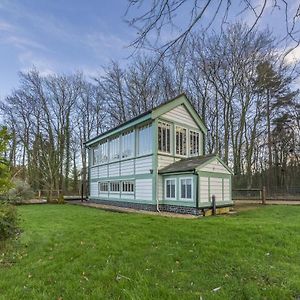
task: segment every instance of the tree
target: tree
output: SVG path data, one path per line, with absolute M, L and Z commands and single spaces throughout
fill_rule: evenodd
M 298 32 L 300 4 L 282 0 L 264 0 L 260 3 L 253 0 L 240 0 L 238 4 L 230 0 L 221 0 L 217 1 L 207 0 L 203 1 L 199 0 L 192 1 L 184 0 L 153 0 L 150 2 L 142 0 L 129 0 L 129 4 L 126 13 L 129 18 L 126 23 L 137 30 L 137 37 L 131 44 L 135 49 L 150 48 L 160 51 L 160 57 L 170 53 L 173 47 L 182 48 L 192 33 L 200 26 L 206 31 L 214 24 L 220 23 L 220 31 L 222 31 L 230 21 L 230 13 L 236 11 L 233 16 L 240 15 L 254 16 L 254 21 L 250 26 L 248 32 L 250 32 L 257 27 L 258 21 L 262 18 L 268 21 L 267 9 L 273 13 L 275 11 L 279 12 L 285 22 L 285 29 L 286 33 L 285 40 L 295 45 L 290 47 L 286 54 L 296 48 L 300 43 Z M 182 25 L 178 16 L 184 15 L 188 21 Z M 178 33 L 172 38 L 172 34 L 174 31 Z M 170 35 L 170 39 L 165 37 Z
M 11 186 L 10 175 L 9 162 L 7 159 L 6 155 L 8 143 L 10 139 L 10 136 L 8 132 L 7 128 L 2 126 L 0 130 L 0 194 L 3 194 L 7 192 Z

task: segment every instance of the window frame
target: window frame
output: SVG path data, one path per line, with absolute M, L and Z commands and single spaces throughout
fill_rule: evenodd
M 122 181 L 121 182 L 121 193 L 124 194 L 131 194 L 131 195 L 135 193 L 135 181 L 133 180 L 124 180 Z M 132 184 L 132 191 L 125 191 L 124 188 L 124 184 Z
M 175 154 L 176 156 L 187 157 L 188 155 L 188 148 L 189 136 L 189 132 L 188 128 L 187 128 L 183 126 L 174 124 L 175 126 L 174 134 L 175 148 Z M 185 130 L 185 154 L 183 154 L 177 153 L 177 128 L 179 128 Z M 182 149 L 184 149 L 183 147 Z
M 109 141 L 109 149 L 108 147 L 109 151 L 108 151 L 109 153 L 109 162 L 119 161 L 121 158 L 121 136 L 120 134 L 110 138 Z M 118 141 L 118 157 L 114 157 L 110 155 L 113 155 L 112 148 L 112 142 L 116 141 L 117 139 Z
M 108 150 L 109 145 L 109 141 L 110 140 L 106 139 L 100 142 L 99 143 L 98 147 L 99 155 L 99 159 L 98 163 L 99 165 L 101 164 L 105 164 L 109 162 L 109 148 Z M 106 150 L 105 152 L 106 158 L 104 161 L 103 157 L 104 149 Z M 100 156 L 100 152 L 101 154 L 103 156 Z
M 99 181 L 98 184 L 98 194 L 102 193 L 100 192 L 105 193 L 109 193 L 109 182 L 107 181 Z M 103 184 L 107 185 L 107 190 L 101 190 L 101 185 Z
M 123 132 L 120 136 L 120 142 L 119 140 L 120 145 L 119 146 L 120 150 L 119 159 L 123 160 L 127 159 L 132 158 L 135 156 L 135 132 L 134 128 L 133 128 Z M 132 154 L 128 156 L 125 156 L 123 155 L 124 151 L 124 139 L 132 134 L 133 139 L 132 148 L 133 149 L 129 149 L 132 151 Z
M 169 177 L 164 179 L 164 198 L 167 200 L 176 200 L 177 198 L 177 182 L 176 177 Z M 174 181 L 175 183 L 175 193 L 174 197 L 167 197 L 167 181 Z
M 141 156 L 148 155 L 153 153 L 153 127 L 152 123 L 147 123 L 149 124 L 140 125 L 142 126 L 137 127 L 136 132 L 136 156 Z M 141 153 L 140 148 L 141 135 L 140 134 L 142 130 L 149 130 L 150 136 L 148 136 L 149 140 L 149 144 L 146 146 L 149 146 L 149 149 L 147 149 L 148 151 Z
M 200 156 L 200 141 L 201 135 L 200 131 L 198 131 L 190 129 L 189 132 L 189 156 L 191 157 Z M 198 134 L 198 154 L 193 153 L 192 155 L 191 150 L 192 150 L 191 143 L 191 133 L 195 133 Z
M 157 126 L 157 150 L 159 153 L 172 154 L 172 123 L 164 121 L 165 120 L 159 120 Z M 167 125 L 166 128 L 168 127 L 169 131 L 169 146 L 168 148 L 167 145 L 167 135 L 166 133 L 165 139 L 166 151 L 159 149 L 163 142 L 159 143 L 159 132 L 160 124 L 164 124 Z M 169 148 L 169 151 L 167 151 L 168 149 Z
M 193 190 L 194 188 L 193 177 L 188 176 L 186 177 L 180 177 L 179 180 L 179 199 L 183 201 L 193 201 L 194 194 Z M 191 198 L 182 198 L 182 193 L 181 195 L 182 187 L 181 189 L 182 185 L 181 182 L 182 180 L 186 180 L 189 179 L 191 180 Z
M 115 194 L 119 194 L 121 189 L 120 188 L 120 181 L 110 181 L 109 184 L 109 192 Z M 118 184 L 119 188 L 119 190 L 117 191 L 111 189 L 113 188 L 111 188 L 113 184 Z

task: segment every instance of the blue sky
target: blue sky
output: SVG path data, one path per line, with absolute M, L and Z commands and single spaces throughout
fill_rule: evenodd
M 0 97 L 8 93 L 18 82 L 18 71 L 27 70 L 34 65 L 43 74 L 55 72 L 62 72 L 67 73 L 82 70 L 88 75 L 95 75 L 102 65 L 106 65 L 111 59 L 126 60 L 130 52 L 126 47 L 133 38 L 133 33 L 123 21 L 126 8 L 126 1 L 119 1 L 115 0 L 109 1 L 73 1 L 69 0 L 41 1 L 34 0 L 10 1 L 1 0 L 0 6 Z
M 127 47 L 135 37 L 136 30 L 128 26 L 123 20 L 127 5 L 127 0 L 29 0 L 1 0 L 0 7 L 0 98 L 6 96 L 13 88 L 18 86 L 18 72 L 28 70 L 34 66 L 43 74 L 50 74 L 54 72 L 69 73 L 81 70 L 88 76 L 94 76 L 100 71 L 101 67 L 106 65 L 113 59 L 125 65 L 131 52 Z M 282 35 L 285 21 L 275 12 L 259 23 L 261 28 L 268 26 L 277 34 Z M 248 14 L 237 17 L 237 12 L 242 8 L 236 7 L 233 11 L 231 19 L 241 18 L 250 23 L 254 17 Z M 178 16 L 178 23 L 183 25 L 190 11 L 186 10 L 186 15 Z M 164 32 L 164 38 L 173 34 L 169 32 Z M 256 0 L 258 5 L 262 0 Z M 205 16 L 209 19 L 209 13 Z

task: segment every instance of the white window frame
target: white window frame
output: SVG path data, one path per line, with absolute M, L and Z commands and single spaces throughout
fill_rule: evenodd
M 133 180 L 123 180 L 121 183 L 121 190 L 122 194 L 134 194 L 135 190 L 135 181 Z M 133 191 L 124 191 L 124 184 L 132 184 L 133 186 Z
M 189 131 L 186 127 L 179 125 L 175 125 L 175 132 L 174 136 L 175 146 L 175 154 L 176 156 L 180 156 L 184 157 L 188 156 L 188 153 Z M 177 128 L 185 130 L 185 154 L 183 154 L 177 153 Z
M 183 201 L 192 201 L 194 196 L 193 190 L 194 188 L 193 177 L 180 177 L 179 180 L 179 199 Z M 189 179 L 191 180 L 191 198 L 182 198 L 181 195 L 181 185 L 182 187 L 181 182 L 182 180 L 186 180 Z
M 98 164 L 103 164 L 108 163 L 109 159 L 109 149 L 108 151 L 109 141 L 107 140 L 103 140 L 103 141 L 99 143 L 98 149 L 99 153 L 99 159 Z M 105 151 L 105 155 L 106 159 L 104 159 L 103 153 L 104 153 L 103 149 L 107 150 Z M 103 156 L 100 156 L 100 152 L 101 154 Z
M 157 148 L 158 152 L 163 153 L 171 154 L 172 152 L 172 125 L 171 123 L 160 120 L 159 119 L 157 126 Z M 169 137 L 169 151 L 168 151 L 160 150 L 159 147 L 160 147 L 159 142 L 159 128 L 160 123 L 163 124 L 168 125 L 165 127 L 168 127 L 170 132 Z M 166 150 L 167 150 L 168 146 L 167 148 L 167 134 L 165 138 Z
M 166 200 L 176 200 L 177 196 L 177 182 L 176 177 L 168 177 L 170 178 L 165 178 L 164 181 L 164 195 Z M 170 180 L 171 180 L 175 182 L 175 197 L 167 197 L 167 181 Z
M 111 162 L 115 161 L 119 161 L 121 157 L 121 137 L 122 136 L 118 135 L 113 137 L 109 140 L 109 161 Z M 112 149 L 113 150 L 116 150 L 111 148 L 116 148 L 114 147 L 116 146 L 112 147 L 112 142 L 115 142 L 116 144 L 116 140 L 118 140 L 118 151 L 117 153 L 113 153 Z M 110 155 L 116 154 L 119 157 L 114 157 Z
M 120 181 L 110 181 L 109 184 L 109 189 L 110 193 L 119 194 L 121 190 Z M 119 191 L 113 191 L 111 187 L 112 184 L 118 184 L 119 186 Z
M 123 132 L 120 139 L 120 159 L 126 159 L 131 158 L 135 156 L 135 130 L 133 129 Z M 124 143 L 126 139 L 126 137 L 130 136 L 131 134 L 133 138 L 133 144 L 129 146 L 132 146 L 132 151 L 131 155 L 124 156 L 124 149 L 125 151 Z M 127 140 L 126 143 L 127 144 L 128 144 Z
M 141 156 L 151 154 L 153 151 L 153 140 L 152 136 L 153 136 L 152 128 L 152 124 L 150 123 L 148 124 L 144 124 L 146 125 L 137 128 L 136 133 L 137 131 L 136 137 L 137 135 L 137 141 L 136 145 L 137 149 L 137 155 L 135 156 Z M 141 152 L 140 145 L 141 139 L 141 135 L 142 131 L 148 131 L 147 134 L 147 140 L 148 144 L 146 145 L 150 148 L 145 151 L 146 152 Z
M 109 191 L 109 182 L 107 181 L 99 181 L 98 184 L 98 194 L 103 193 L 108 193 Z M 107 191 L 101 190 L 100 186 L 102 185 L 100 184 L 107 184 Z
M 199 131 L 193 130 L 189 130 L 189 156 L 192 157 L 196 156 L 200 156 L 200 152 L 203 152 L 201 151 L 200 150 L 200 145 L 201 145 L 200 141 L 201 137 L 201 133 Z M 191 132 L 198 134 L 198 154 L 191 153 Z

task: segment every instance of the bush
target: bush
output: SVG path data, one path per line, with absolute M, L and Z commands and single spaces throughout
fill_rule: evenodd
M 22 201 L 31 199 L 34 197 L 34 193 L 28 183 L 19 179 L 15 179 L 13 183 L 14 187 L 8 191 L 8 197 L 9 201 L 16 203 L 18 202 L 22 202 Z
M 16 209 L 16 207 L 6 202 L 0 202 L 0 240 L 3 240 L 8 238 L 14 235 L 17 231 L 18 219 Z

